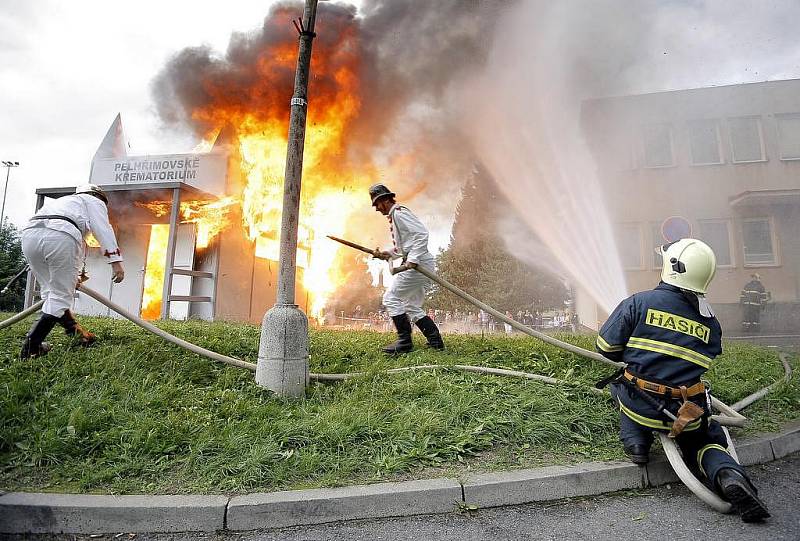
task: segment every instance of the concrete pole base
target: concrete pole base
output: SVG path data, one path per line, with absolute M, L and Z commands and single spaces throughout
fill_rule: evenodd
M 294 304 L 276 304 L 263 317 L 258 360 L 255 379 L 258 385 L 272 391 L 279 397 L 303 397 L 309 381 L 309 358 L 308 321 L 306 315 Z

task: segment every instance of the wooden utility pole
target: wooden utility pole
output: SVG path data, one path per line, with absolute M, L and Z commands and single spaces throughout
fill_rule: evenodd
M 291 102 L 280 241 L 279 270 L 276 303 L 265 315 L 263 321 L 256 376 L 257 383 L 283 397 L 303 397 L 309 381 L 308 348 L 308 319 L 295 303 L 296 260 L 303 156 L 308 102 L 307 91 L 317 6 L 317 0 L 306 0 L 303 18 L 293 23 L 299 34 L 299 49 L 293 95 Z

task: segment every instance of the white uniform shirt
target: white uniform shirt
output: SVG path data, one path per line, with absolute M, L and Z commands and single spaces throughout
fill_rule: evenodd
M 43 228 L 64 232 L 71 236 L 78 244 L 83 244 L 83 237 L 90 231 L 100 244 L 102 253 L 109 258 L 109 263 L 123 260 L 112 228 L 109 222 L 106 204 L 96 197 L 88 194 L 74 194 L 56 199 L 47 200 L 41 209 L 35 215 L 58 215 L 67 217 L 77 224 L 79 229 L 69 222 L 61 219 L 31 219 L 23 230 Z
M 396 203 L 389 211 L 388 217 L 391 227 L 394 246 L 392 252 L 396 258 L 402 257 L 408 262 L 414 263 L 427 262 L 434 258 L 428 250 L 429 233 L 427 229 L 419 219 L 407 208 Z

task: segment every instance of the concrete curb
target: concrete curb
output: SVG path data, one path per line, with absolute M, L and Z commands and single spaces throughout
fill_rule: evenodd
M 463 506 L 494 507 L 573 497 L 596 495 L 620 490 L 651 487 L 679 481 L 665 458 L 642 467 L 622 462 L 593 462 L 570 466 L 560 466 L 469 476 L 461 481 L 447 478 L 338 488 L 290 491 L 229 497 L 219 495 L 201 496 L 125 496 L 12 493 L 0 495 L 0 533 L 74 533 L 159 532 L 241 530 L 284 527 L 359 519 L 449 513 Z M 800 451 L 800 421 L 787 425 L 781 432 L 737 443 L 736 450 L 743 465 L 762 464 Z
M 31 493 L 10 493 L 0 496 L 0 533 L 83 533 L 90 534 L 114 532 L 149 532 L 213 531 L 223 528 L 228 500 L 225 496 L 154 496 L 135 495 L 128 496 Z
M 477 475 L 466 479 L 463 484 L 465 503 L 482 507 L 492 507 L 523 504 L 538 501 L 553 500 L 571 497 L 591 495 L 646 486 L 644 469 L 630 463 L 616 462 L 593 462 L 570 466 L 553 466 L 544 468 Z
M 454 479 L 441 478 L 428 480 L 358 486 L 330 489 L 318 489 L 245 495 L 232 498 L 228 507 L 227 528 L 233 530 L 249 530 L 263 528 L 274 528 L 357 519 L 444 513 L 453 511 L 462 500 L 462 491 L 460 483 Z

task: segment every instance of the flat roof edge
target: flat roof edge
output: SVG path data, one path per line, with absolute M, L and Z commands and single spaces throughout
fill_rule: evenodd
M 214 199 L 219 199 L 219 196 L 214 195 L 186 183 L 176 182 L 143 183 L 131 184 L 98 185 L 105 191 L 111 192 L 122 191 L 140 191 L 166 189 L 173 189 L 177 188 L 183 191 L 205 195 Z M 61 186 L 59 187 L 47 187 L 37 188 L 34 192 L 38 195 L 58 195 L 71 194 L 75 192 L 76 186 Z

